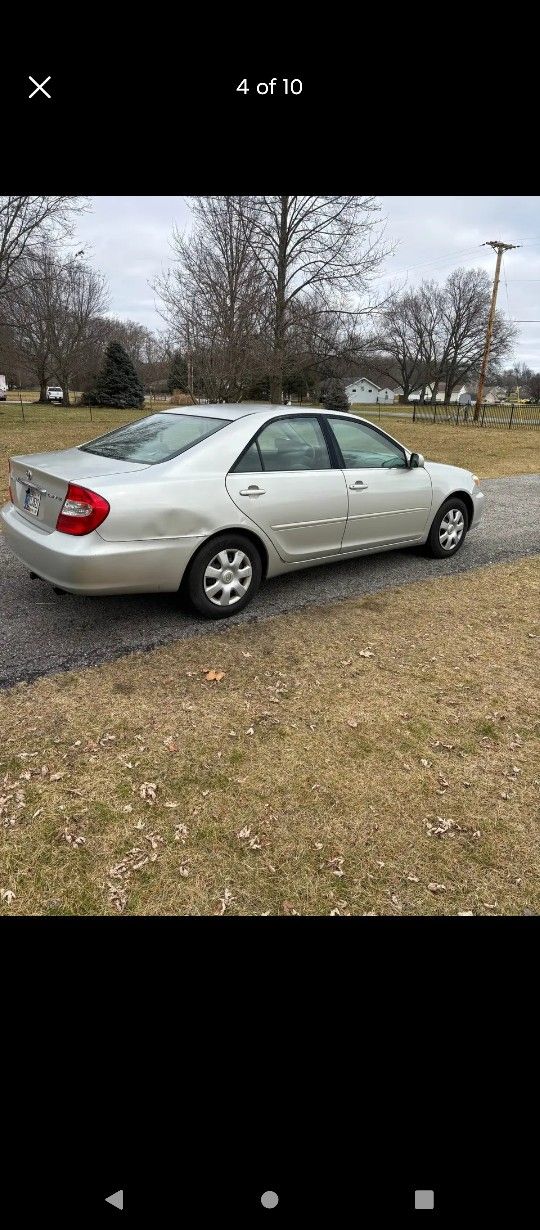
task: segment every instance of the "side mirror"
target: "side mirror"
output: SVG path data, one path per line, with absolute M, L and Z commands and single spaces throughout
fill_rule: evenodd
M 410 456 L 409 461 L 409 468 L 420 468 L 424 466 L 425 462 L 424 456 L 421 454 L 416 452 L 412 452 Z

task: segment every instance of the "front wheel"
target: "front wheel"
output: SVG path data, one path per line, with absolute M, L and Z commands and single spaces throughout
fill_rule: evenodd
M 449 498 L 438 511 L 434 519 L 426 545 L 429 553 L 433 556 L 439 558 L 446 558 L 456 553 L 463 544 L 468 528 L 468 515 L 466 505 L 458 498 Z
M 251 540 L 239 533 L 227 533 L 215 539 L 201 549 L 192 564 L 188 574 L 186 588 L 192 606 L 206 618 L 217 619 L 229 617 L 243 609 L 254 597 L 260 585 L 262 574 L 261 557 Z

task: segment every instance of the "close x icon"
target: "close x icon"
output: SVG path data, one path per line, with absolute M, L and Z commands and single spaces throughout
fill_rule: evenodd
M 33 90 L 29 93 L 28 98 L 31 99 L 40 94 L 50 100 L 52 96 L 44 87 L 51 81 L 51 75 L 49 75 L 39 82 L 32 76 L 30 74 L 28 77 L 29 82 L 34 86 Z

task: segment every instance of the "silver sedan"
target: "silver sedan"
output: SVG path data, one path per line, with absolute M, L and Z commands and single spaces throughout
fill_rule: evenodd
M 33 574 L 68 592 L 101 595 L 144 592 L 182 592 L 201 615 L 218 619 L 240 611 L 255 595 L 263 579 L 312 565 L 423 543 L 435 557 L 449 558 L 463 546 L 467 532 L 480 522 L 484 500 L 477 477 L 463 468 L 425 461 L 375 425 L 354 415 L 247 404 L 194 406 L 161 411 L 69 450 L 10 458 L 10 500 L 2 510 L 3 528 L 12 551 Z

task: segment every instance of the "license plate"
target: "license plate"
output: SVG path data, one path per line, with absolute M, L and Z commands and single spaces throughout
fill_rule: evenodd
M 37 516 L 39 511 L 40 501 L 40 493 L 34 487 L 27 487 L 24 498 L 24 510 L 29 512 L 33 515 Z

